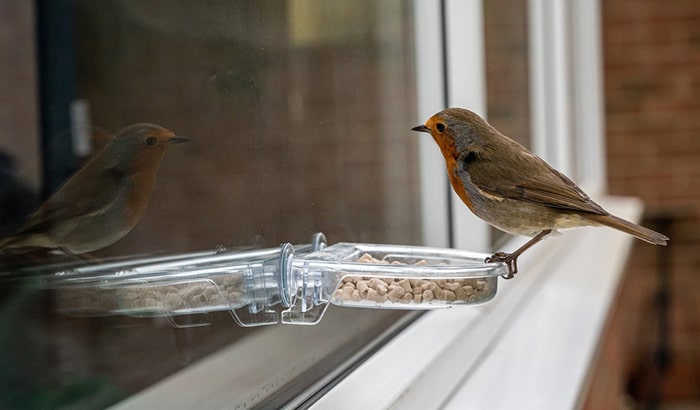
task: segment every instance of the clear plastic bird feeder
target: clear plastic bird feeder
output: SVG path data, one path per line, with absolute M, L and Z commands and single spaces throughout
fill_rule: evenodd
M 471 306 L 486 303 L 497 295 L 497 277 L 508 273 L 503 263 L 485 263 L 486 254 L 427 247 L 350 243 L 338 243 L 327 247 L 324 234 L 315 234 L 310 243 L 299 245 L 284 244 L 276 248 L 247 251 L 220 250 L 67 268 L 44 277 L 43 285 L 53 291 L 58 310 L 69 315 L 86 316 L 119 314 L 141 317 L 164 316 L 175 326 L 198 326 L 210 324 L 209 312 L 228 311 L 236 322 L 244 327 L 281 323 L 292 324 L 317 324 L 330 304 L 355 308 L 406 309 L 429 309 Z

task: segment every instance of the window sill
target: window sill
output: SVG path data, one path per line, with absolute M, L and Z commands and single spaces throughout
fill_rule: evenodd
M 418 409 L 440 407 L 450 409 L 507 409 L 576 408 L 586 390 L 588 374 L 633 238 L 611 229 L 572 229 L 560 237 L 545 241 L 523 255 L 519 260 L 520 274 L 512 281 L 501 280 L 499 292 L 492 302 L 482 307 L 433 311 L 424 315 L 365 362 L 313 405 L 312 409 L 341 408 L 385 408 Z M 641 202 L 633 199 L 607 197 L 598 202 L 611 212 L 628 220 L 639 220 L 642 210 Z M 506 249 L 516 249 L 526 238 L 515 238 Z

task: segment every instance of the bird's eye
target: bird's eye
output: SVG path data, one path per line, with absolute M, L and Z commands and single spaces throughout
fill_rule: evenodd
M 155 145 L 158 141 L 156 137 L 147 137 L 145 141 L 146 145 L 153 146 L 151 145 Z
M 441 133 L 446 129 L 446 128 L 445 124 L 441 123 L 437 123 L 436 126 L 437 131 Z

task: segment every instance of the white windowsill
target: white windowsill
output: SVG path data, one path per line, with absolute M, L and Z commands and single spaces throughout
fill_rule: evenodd
M 483 307 L 431 311 L 426 314 L 359 367 L 313 405 L 311 409 L 345 409 L 368 408 L 422 409 L 433 408 L 462 409 L 575 409 L 586 391 L 588 374 L 633 238 L 620 232 L 605 228 L 581 228 L 572 230 L 535 246 L 519 259 L 520 274 L 512 281 L 499 280 L 499 291 L 494 300 Z M 638 221 L 642 211 L 641 202 L 631 198 L 606 197 L 598 202 L 610 212 L 629 220 Z M 525 238 L 517 238 L 508 247 L 514 250 Z

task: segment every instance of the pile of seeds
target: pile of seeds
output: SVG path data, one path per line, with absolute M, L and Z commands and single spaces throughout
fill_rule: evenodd
M 109 313 L 117 308 L 118 302 L 112 290 L 95 287 L 76 287 L 72 288 L 68 287 L 66 288 L 58 289 L 54 292 L 56 305 L 58 310 L 64 313 L 72 315 L 84 316 L 103 315 Z
M 421 304 L 440 302 L 476 303 L 490 299 L 493 295 L 492 282 L 484 278 L 472 279 L 421 279 L 389 277 L 385 278 L 371 277 L 345 276 L 334 294 L 336 300 L 344 302 L 359 302 L 366 301 L 378 303 Z M 383 264 L 389 264 L 388 261 L 375 258 L 366 252 L 357 261 L 362 263 Z M 425 260 L 420 260 L 413 265 L 418 266 L 424 266 L 428 264 Z M 401 262 L 395 261 L 390 264 L 402 264 Z

